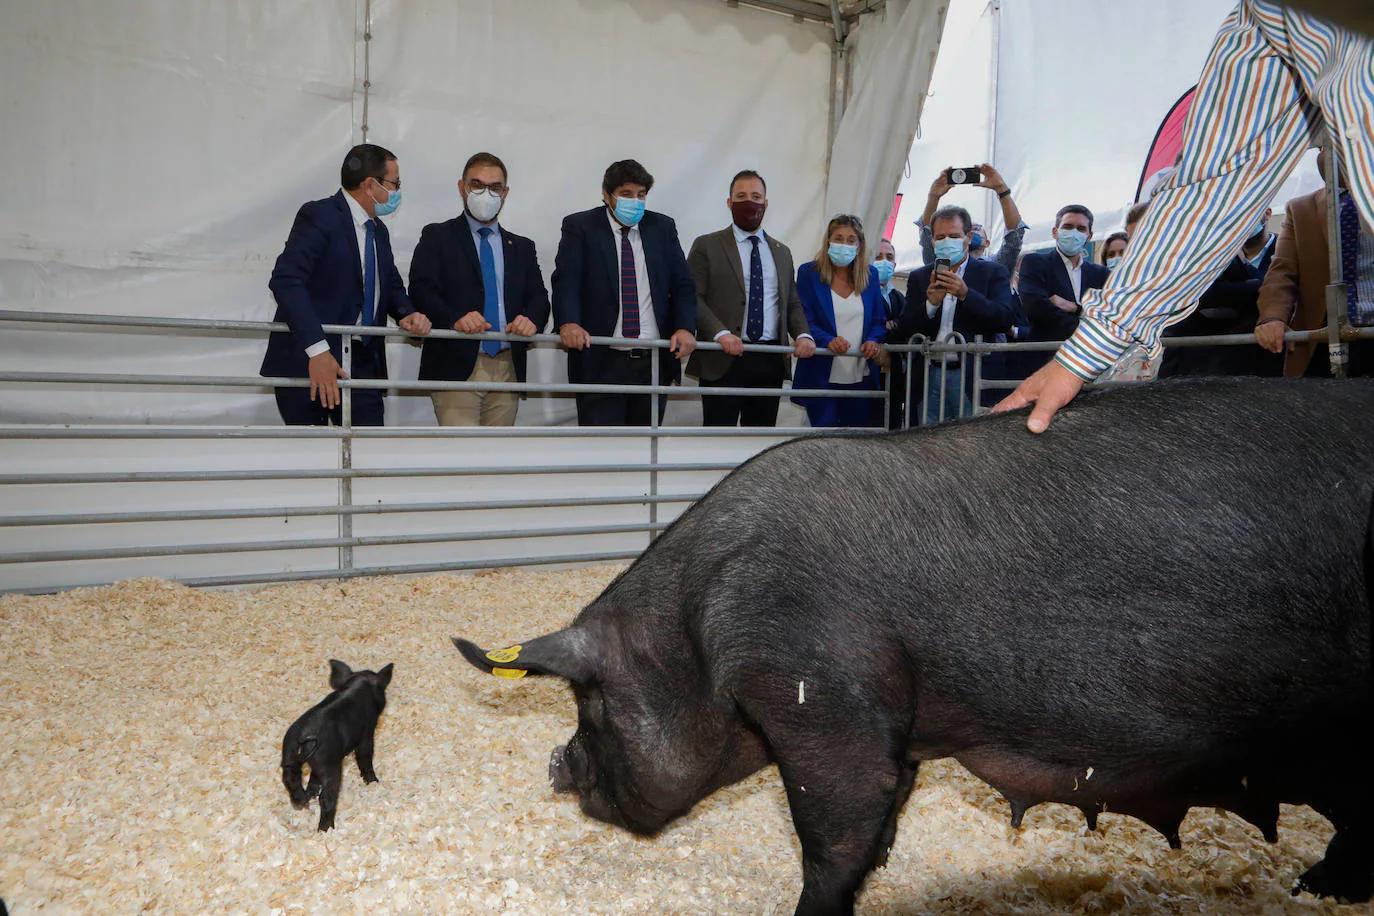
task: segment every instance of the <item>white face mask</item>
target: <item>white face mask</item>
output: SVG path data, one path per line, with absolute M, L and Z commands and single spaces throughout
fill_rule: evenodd
M 466 207 L 473 217 L 480 222 L 486 223 L 495 219 L 503 205 L 503 198 L 495 192 L 489 189 L 469 192 L 466 198 Z

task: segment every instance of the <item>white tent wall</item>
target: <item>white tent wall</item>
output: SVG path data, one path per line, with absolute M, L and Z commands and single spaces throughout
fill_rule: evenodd
M 883 12 L 862 18 L 851 39 L 857 46 L 852 97 L 843 114 L 832 149 L 825 211 L 827 218 L 841 211 L 858 214 L 867 228 L 870 253 L 875 250 L 920 118 L 940 42 L 946 0 L 888 0 Z
M 334 193 L 342 152 L 361 139 L 364 0 L 263 0 L 121 3 L 52 1 L 5 4 L 0 14 L 0 77 L 8 117 L 0 146 L 16 177 L 0 205 L 0 309 L 269 320 L 274 309 L 266 282 L 300 202 Z M 657 177 L 649 206 L 676 217 L 685 248 L 695 235 L 725 226 L 728 179 L 740 168 L 758 168 L 770 181 L 768 231 L 808 253 L 822 215 L 830 70 L 829 29 L 711 0 L 373 0 L 368 139 L 394 150 L 401 162 L 406 201 L 389 223 L 403 276 L 422 225 L 456 215 L 458 170 L 469 153 L 488 149 L 507 161 L 513 190 L 502 223 L 536 240 L 546 281 L 551 274 L 562 216 L 597 204 L 601 174 L 615 158 L 638 158 Z M 8 325 L 0 336 L 0 362 L 12 371 L 73 371 L 247 376 L 256 374 L 265 342 L 247 337 L 50 332 Z M 270 392 L 76 388 L 0 385 L 0 422 L 103 422 L 278 424 Z M 432 423 L 427 397 L 389 398 L 389 424 Z M 415 378 L 419 351 L 401 343 L 390 350 L 392 377 Z M 530 400 L 521 422 L 539 422 L 570 411 L 569 404 Z M 549 350 L 535 360 L 535 380 L 562 379 L 562 356 Z
M 893 233 L 893 242 L 898 254 L 898 268 L 904 271 L 922 266 L 918 231 L 913 222 L 920 217 L 933 176 L 946 166 L 957 165 L 965 166 L 986 161 L 991 151 L 992 100 L 996 63 L 993 14 L 988 0 L 952 0 L 945 15 L 944 28 L 916 138 L 912 143 L 904 173 L 899 176 L 898 192 L 904 195 Z M 986 222 L 986 190 L 954 189 L 944 201 L 967 206 L 976 218 Z

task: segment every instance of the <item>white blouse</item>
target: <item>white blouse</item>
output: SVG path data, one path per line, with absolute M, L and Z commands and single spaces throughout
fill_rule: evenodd
M 850 344 L 849 354 L 858 355 L 863 339 L 864 312 L 862 297 L 853 291 L 848 297 L 842 297 L 832 289 L 832 298 L 837 336 L 845 338 Z M 829 380 L 831 384 L 851 385 L 863 381 L 867 368 L 867 360 L 846 357 L 833 359 Z

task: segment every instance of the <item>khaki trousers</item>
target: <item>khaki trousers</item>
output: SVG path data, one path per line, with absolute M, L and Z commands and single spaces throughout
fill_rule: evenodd
M 513 392 L 457 391 L 434 391 L 431 396 L 439 426 L 511 426 L 515 424 L 520 394 Z M 467 381 L 513 383 L 517 381 L 511 348 L 507 348 L 495 357 L 479 352 L 474 369 Z

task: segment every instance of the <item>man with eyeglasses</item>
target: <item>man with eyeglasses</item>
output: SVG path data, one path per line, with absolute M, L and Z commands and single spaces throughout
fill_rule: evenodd
M 412 306 L 394 262 L 388 231 L 380 218 L 395 211 L 401 200 L 399 168 L 395 155 L 378 145 L 364 144 L 351 148 L 340 170 L 341 189 L 333 196 L 302 205 L 268 283 L 277 305 L 274 321 L 287 323 L 291 331 L 271 333 L 260 373 L 266 377 L 310 378 L 310 387 L 277 388 L 275 394 L 280 415 L 286 425 L 337 425 L 343 422 L 338 378 L 387 379 L 385 339 L 375 335 L 346 340 L 323 331 L 322 325 L 386 326 L 388 314 L 410 333 L 422 336 L 430 331 L 430 321 Z M 351 423 L 357 426 L 381 426 L 384 421 L 382 389 L 353 389 Z
M 528 337 L 543 329 L 551 309 L 532 240 L 507 231 L 497 220 L 509 192 L 506 166 L 497 156 L 483 151 L 468 158 L 458 185 L 464 212 L 454 219 L 426 226 L 414 253 L 410 275 L 410 292 L 414 305 L 438 327 L 473 334 L 491 331 Z M 521 342 L 435 339 L 425 341 L 419 371 L 420 380 L 510 383 L 526 381 L 527 344 Z M 434 391 L 431 396 L 440 426 L 510 426 L 515 424 L 520 396 L 513 391 Z

